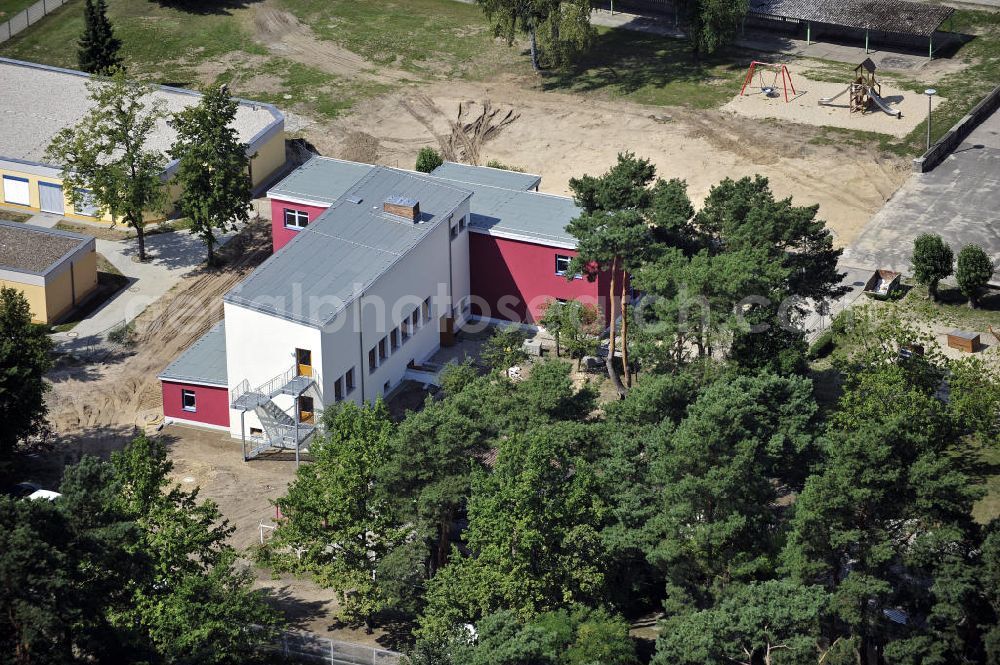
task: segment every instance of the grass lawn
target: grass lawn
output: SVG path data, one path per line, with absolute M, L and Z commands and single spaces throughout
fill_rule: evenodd
M 39 0 L 0 0 L 0 22 L 7 21 L 11 17 L 32 5 Z
M 0 219 L 13 222 L 23 223 L 30 219 L 31 215 L 3 208 L 0 208 Z
M 989 324 L 1000 332 L 1000 290 L 991 289 L 981 297 L 979 307 L 975 309 L 968 307 L 967 300 L 955 286 L 940 285 L 938 302 L 928 300 L 926 288 L 919 286 L 912 287 L 901 302 L 903 310 L 919 320 L 936 322 L 946 325 L 969 330 L 986 331 Z
M 737 64 L 737 58 L 725 53 L 695 61 L 687 41 L 619 29 L 599 28 L 594 46 L 576 65 L 565 72 L 550 72 L 545 75 L 545 89 L 579 92 L 603 92 L 613 97 L 621 97 L 644 104 L 701 108 L 712 108 L 720 106 L 733 97 L 745 72 L 745 65 Z

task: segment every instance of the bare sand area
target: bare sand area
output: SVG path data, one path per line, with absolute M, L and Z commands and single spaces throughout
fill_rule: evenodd
M 696 207 L 714 184 L 726 177 L 738 178 L 759 173 L 768 177 L 777 196 L 792 196 L 798 205 L 820 204 L 819 214 L 835 232 L 837 245 L 848 245 L 871 216 L 891 196 L 909 173 L 905 160 L 880 155 L 876 145 L 866 148 L 811 144 L 816 128 L 796 123 L 775 127 L 774 122 L 741 117 L 732 112 L 655 107 L 625 102 L 526 89 L 516 81 L 485 84 L 462 82 L 437 83 L 404 89 L 366 101 L 349 114 L 328 124 L 307 126 L 302 133 L 322 154 L 410 169 L 420 147 L 449 148 L 460 105 L 464 109 L 488 101 L 491 107 L 512 110 L 516 118 L 475 149 L 478 164 L 492 159 L 542 175 L 542 191 L 569 195 L 569 179 L 586 173 L 599 174 L 612 165 L 618 152 L 631 151 L 654 162 L 661 177 L 685 179 Z M 471 162 L 462 149 L 448 157 Z M 883 114 L 879 122 L 900 122 Z
M 848 84 L 814 81 L 797 75 L 793 80 L 794 93 L 789 88 L 787 101 L 779 78 L 771 95 L 765 94 L 756 78 L 746 89 L 743 95 L 737 95 L 720 110 L 745 117 L 760 119 L 776 119 L 782 122 L 833 127 L 886 134 L 903 138 L 927 118 L 927 98 L 922 94 L 881 84 L 881 97 L 891 111 L 900 111 L 900 117 L 895 117 L 874 106 L 867 113 L 851 112 Z M 932 100 L 932 109 L 937 107 L 943 100 L 936 95 Z M 819 100 L 838 96 L 828 105 L 820 105 Z M 773 84 L 770 79 L 764 79 L 765 88 Z

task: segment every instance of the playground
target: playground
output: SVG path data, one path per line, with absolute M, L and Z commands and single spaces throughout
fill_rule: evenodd
M 765 63 L 753 63 L 748 70 L 741 89 L 720 110 L 755 119 L 775 119 L 785 122 L 831 127 L 886 134 L 899 138 L 905 137 L 926 120 L 928 109 L 926 95 L 897 87 L 876 76 L 875 67 L 870 59 L 853 68 L 844 64 L 844 81 L 838 82 L 813 80 L 797 74 L 784 65 L 769 65 Z M 931 99 L 932 111 L 946 100 L 935 94 Z

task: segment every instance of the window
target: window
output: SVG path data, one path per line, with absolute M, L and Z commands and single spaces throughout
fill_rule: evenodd
M 431 317 L 430 310 L 430 298 L 428 297 L 423 301 L 422 306 L 422 318 L 425 323 L 430 321 Z
M 309 222 L 308 215 L 306 212 L 292 209 L 285 209 L 284 214 L 284 224 L 285 228 L 300 230 L 306 227 Z
M 572 257 L 557 254 L 555 257 L 555 273 L 558 275 L 566 275 L 569 269 L 571 260 Z M 578 273 L 573 277 L 576 279 L 582 278 L 582 274 Z
M 410 336 L 410 321 L 408 315 L 403 321 L 400 326 L 401 334 L 401 339 L 404 344 L 409 338 Z
M 338 378 L 334 384 L 334 399 L 336 403 L 342 400 L 344 396 L 343 385 L 342 378 Z
M 467 216 L 464 216 L 460 218 L 458 226 L 460 232 L 465 230 L 466 224 Z
M 457 238 L 459 234 L 459 229 L 458 225 L 452 225 L 450 231 L 451 239 L 453 240 Z
M 369 352 L 368 356 L 369 362 L 369 371 L 373 372 L 377 369 L 378 365 L 377 355 L 376 349 L 373 347 Z
M 344 377 L 344 382 L 347 395 L 355 388 L 354 371 L 353 367 L 349 370 L 348 370 Z
M 97 217 L 100 211 L 98 206 L 91 191 L 86 189 L 79 189 L 77 192 L 80 198 L 79 207 L 75 208 L 76 213 L 82 216 Z
M 390 334 L 390 341 L 391 351 L 395 352 L 399 347 L 399 328 L 395 328 Z
M 389 393 L 391 388 L 391 382 L 387 380 L 384 384 L 383 387 L 383 395 L 385 395 Z
M 2 180 L 4 195 L 4 202 L 28 206 L 30 206 L 29 179 L 12 176 L 3 176 Z
M 196 412 L 196 395 L 194 390 L 181 390 L 182 404 L 182 410 L 190 412 Z
M 262 428 L 250 427 L 250 437 L 263 437 L 263 432 Z
M 415 331 L 419 326 L 420 319 L 419 318 L 419 312 L 416 308 L 412 313 L 410 318 L 411 322 L 411 328 Z
M 380 361 L 384 361 L 388 357 L 387 346 L 387 338 L 383 338 L 379 341 L 378 348 L 378 356 Z

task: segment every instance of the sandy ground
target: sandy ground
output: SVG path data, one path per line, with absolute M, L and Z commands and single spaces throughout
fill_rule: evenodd
M 511 108 L 519 117 L 479 150 L 481 163 L 493 158 L 543 176 L 542 191 L 569 195 L 568 179 L 587 173 L 598 174 L 610 167 L 619 152 L 632 150 L 654 162 L 661 177 L 687 179 L 691 198 L 698 205 L 714 184 L 726 177 L 736 178 L 759 173 L 768 177 L 777 196 L 792 196 L 798 205 L 820 204 L 819 214 L 835 232 L 837 245 L 847 245 L 904 180 L 910 166 L 902 160 L 882 158 L 873 146 L 871 150 L 808 144 L 815 130 L 803 125 L 774 126 L 773 121 L 752 120 L 727 112 L 655 107 L 526 89 L 519 81 L 502 81 L 486 84 L 462 82 L 432 83 L 417 89 L 409 88 L 367 101 L 329 126 L 310 125 L 302 133 L 324 155 L 412 168 L 417 151 L 424 146 L 440 147 L 462 103 L 490 101 L 493 107 Z M 899 122 L 883 115 L 885 122 Z
M 736 95 L 721 111 L 758 119 L 771 118 L 786 122 L 820 126 L 827 126 L 887 134 L 897 137 L 904 137 L 927 118 L 927 101 L 924 95 L 902 90 L 885 85 L 881 86 L 882 97 L 893 109 L 901 112 L 901 118 L 896 118 L 876 108 L 868 113 L 850 113 L 849 93 L 844 93 L 829 105 L 818 104 L 820 99 L 833 97 L 845 91 L 847 84 L 813 81 L 797 75 L 793 81 L 795 92 L 788 90 L 789 102 L 785 102 L 784 91 L 779 78 L 775 96 L 768 96 L 762 93 L 757 79 L 747 88 L 744 95 Z M 936 108 L 943 100 L 936 95 L 932 100 L 932 108 Z M 770 85 L 772 80 L 766 77 L 765 84 Z

